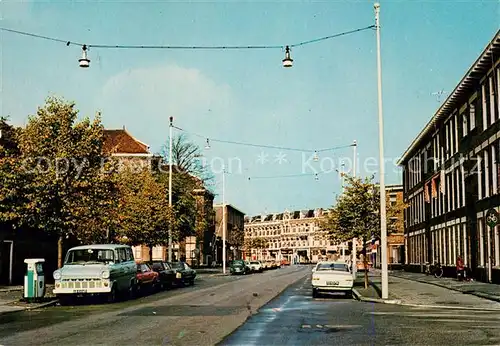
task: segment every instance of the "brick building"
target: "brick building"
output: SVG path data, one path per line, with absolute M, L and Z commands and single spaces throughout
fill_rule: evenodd
M 500 81 L 500 31 L 498 31 L 464 76 L 402 156 L 399 163 L 403 168 L 404 199 L 410 204 L 405 213 L 406 262 L 409 270 L 421 271 L 425 262 L 438 262 L 445 266 L 445 275 L 455 276 L 456 258 L 460 255 L 464 257 L 465 265 L 472 270 L 476 279 L 500 283 L 500 239 L 498 226 L 492 231 L 485 225 L 485 214 L 490 207 L 499 210 L 500 202 L 499 176 L 500 132 L 500 101 L 499 97 Z

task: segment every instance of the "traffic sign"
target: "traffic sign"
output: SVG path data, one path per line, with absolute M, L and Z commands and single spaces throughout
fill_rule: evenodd
M 500 219 L 498 212 L 494 209 L 492 208 L 488 210 L 486 216 L 486 223 L 487 223 L 489 227 L 493 228 L 494 227 L 499 223 Z

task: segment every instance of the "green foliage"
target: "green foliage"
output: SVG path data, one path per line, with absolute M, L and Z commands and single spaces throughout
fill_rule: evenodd
M 168 241 L 168 229 L 170 218 L 170 211 L 166 194 L 166 186 L 161 182 L 148 170 L 146 169 L 140 172 L 129 170 L 122 171 L 119 176 L 119 184 L 120 196 L 119 213 L 120 227 L 117 234 L 119 239 L 126 239 L 126 242 L 132 245 L 136 245 L 145 244 L 151 247 L 157 245 L 165 245 Z
M 373 183 L 373 177 L 363 179 L 352 177 L 346 177 L 346 187 L 344 192 L 338 199 L 323 222 L 322 227 L 329 232 L 332 239 L 342 242 L 350 240 L 354 238 L 363 238 L 366 240 L 380 236 L 380 193 L 379 186 Z M 403 227 L 403 214 L 406 204 L 399 199 L 393 207 L 387 198 L 386 203 L 387 231 L 396 230 L 402 231 Z
M 246 250 L 257 249 L 264 249 L 268 247 L 268 242 L 265 238 L 259 237 L 255 238 L 246 238 L 244 242 L 244 245 Z
M 326 219 L 323 227 L 329 231 L 333 239 L 340 241 L 346 241 L 355 238 L 362 238 L 369 239 L 373 236 L 376 236 L 379 231 L 379 218 L 378 214 L 379 206 L 379 194 L 378 187 L 372 183 L 372 178 L 367 178 L 363 179 L 351 177 L 346 177 L 346 187 L 344 193 L 338 198 L 337 202 Z
M 99 206 L 111 205 L 114 194 L 113 182 L 108 173 L 102 173 L 102 164 L 106 157 L 102 154 L 103 130 L 100 117 L 96 117 L 92 123 L 88 117 L 77 123 L 78 112 L 72 103 L 50 96 L 44 106 L 39 108 L 36 116 L 30 116 L 26 127 L 19 132 L 19 144 L 22 176 L 25 183 L 22 193 L 25 199 L 20 222 L 64 236 L 71 234 L 84 241 L 102 240 L 106 232 L 106 208 L 100 210 Z
M 6 117 L 0 117 L 0 130 L 1 134 L 0 141 L 0 223 L 6 222 L 15 225 L 19 222 L 24 198 L 23 197 L 22 188 L 25 184 L 23 177 L 19 158 L 20 154 L 18 143 L 18 138 L 20 130 L 8 124 Z

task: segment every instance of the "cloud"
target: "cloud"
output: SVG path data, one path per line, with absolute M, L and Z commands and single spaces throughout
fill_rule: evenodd
M 212 135 L 224 125 L 230 117 L 235 102 L 229 86 L 217 83 L 196 69 L 186 68 L 176 65 L 168 65 L 146 68 L 138 68 L 122 72 L 108 79 L 102 87 L 96 106 L 103 111 L 103 120 L 106 126 L 118 127 L 125 126 L 137 137 L 142 136 L 152 147 L 164 141 L 169 117 L 174 116 L 174 124 L 194 132 L 198 131 L 203 134 Z

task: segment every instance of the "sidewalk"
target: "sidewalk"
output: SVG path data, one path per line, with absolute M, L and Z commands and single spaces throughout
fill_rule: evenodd
M 488 311 L 500 311 L 500 303 L 496 302 L 469 294 L 464 294 L 460 291 L 454 290 L 444 286 L 440 286 L 413 280 L 396 276 L 391 273 L 389 279 L 389 300 L 386 301 L 363 295 L 362 290 L 360 290 L 354 294 L 361 300 L 372 302 L 388 303 L 419 307 L 431 307 L 451 309 L 481 310 Z M 369 273 L 369 279 L 375 291 L 381 291 L 381 284 L 380 271 L 374 270 Z M 359 272 L 358 277 L 364 275 Z
M 23 300 L 23 286 L 0 286 L 0 315 L 7 313 L 25 310 L 31 310 L 48 306 L 56 304 L 57 300 L 53 294 L 53 286 L 49 284 L 46 288 L 46 293 L 44 298 L 40 302 L 34 303 L 29 303 Z
M 430 284 L 438 286 L 459 292 L 474 295 L 483 298 L 498 302 L 500 302 L 500 285 L 474 281 L 470 282 L 461 282 L 452 278 L 436 278 L 433 276 L 419 273 L 415 273 L 400 271 L 395 271 L 390 273 L 391 276 L 411 280 L 418 282 Z

